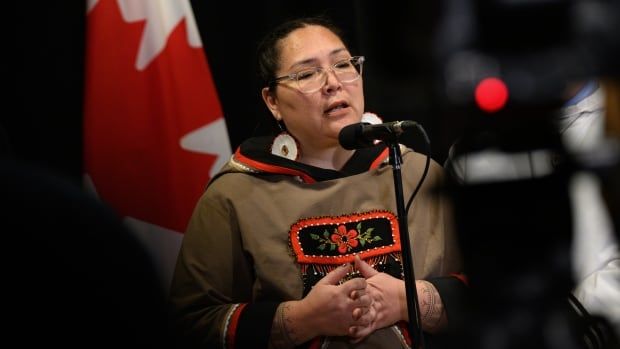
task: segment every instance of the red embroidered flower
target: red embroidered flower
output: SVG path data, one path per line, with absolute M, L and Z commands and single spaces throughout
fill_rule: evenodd
M 335 233 L 331 235 L 330 239 L 338 245 L 338 251 L 341 255 L 345 253 L 352 248 L 356 247 L 359 243 L 357 239 L 358 233 L 356 230 L 352 229 L 347 232 L 345 225 L 339 225 L 335 231 Z

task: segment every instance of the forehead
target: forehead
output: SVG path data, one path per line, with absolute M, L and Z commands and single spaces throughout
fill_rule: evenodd
M 280 42 L 280 66 L 285 70 L 297 63 L 308 61 L 316 61 L 328 57 L 338 50 L 344 50 L 348 52 L 341 39 L 329 29 L 321 26 L 313 25 L 294 30 Z

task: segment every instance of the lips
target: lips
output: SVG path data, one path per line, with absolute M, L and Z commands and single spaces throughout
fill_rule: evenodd
M 325 111 L 326 114 L 328 114 L 336 111 L 341 109 L 349 107 L 349 104 L 344 101 L 341 101 L 330 104 L 329 106 Z

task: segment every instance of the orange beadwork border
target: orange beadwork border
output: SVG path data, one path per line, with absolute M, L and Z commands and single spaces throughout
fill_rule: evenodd
M 388 211 L 377 210 L 368 212 L 332 217 L 322 217 L 302 219 L 292 225 L 290 232 L 290 238 L 291 246 L 296 256 L 298 263 L 329 264 L 329 265 L 349 263 L 354 261 L 355 256 L 359 255 L 361 259 L 365 259 L 394 252 L 401 252 L 400 234 L 398 221 L 396 216 Z M 385 218 L 389 220 L 392 232 L 393 244 L 386 246 L 371 248 L 362 252 L 350 253 L 345 255 L 339 256 L 306 255 L 303 251 L 299 238 L 299 232 L 306 227 L 320 225 L 333 225 L 364 221 L 370 219 L 377 219 L 380 218 Z

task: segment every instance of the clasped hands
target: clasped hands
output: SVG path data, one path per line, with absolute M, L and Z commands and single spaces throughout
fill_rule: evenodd
M 363 277 L 351 279 L 339 284 L 351 269 L 351 264 L 343 265 L 329 273 L 318 282 L 302 302 L 307 306 L 309 316 L 308 321 L 308 326 L 316 326 L 317 335 L 340 336 L 349 336 L 353 342 L 359 342 L 377 329 L 389 326 L 401 320 L 407 320 L 407 308 L 404 282 L 385 273 L 380 273 L 356 256 L 354 265 Z

